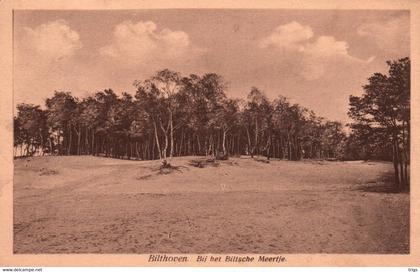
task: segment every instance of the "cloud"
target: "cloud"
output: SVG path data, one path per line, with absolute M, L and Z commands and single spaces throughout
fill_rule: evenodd
M 348 49 L 349 47 L 346 41 L 337 41 L 334 37 L 330 36 L 320 36 L 316 41 L 312 43 L 308 43 L 303 46 L 303 52 L 312 56 L 321 57 L 345 56 L 349 55 L 348 54 Z
M 408 16 L 397 16 L 399 17 L 392 18 L 385 21 L 374 23 L 368 23 L 360 25 L 357 29 L 357 33 L 361 36 L 366 37 L 373 40 L 379 49 L 388 52 L 392 53 L 409 54 L 410 50 L 410 22 Z
M 348 51 L 349 47 L 348 42 L 336 40 L 334 36 L 323 36 L 315 37 L 311 26 L 302 25 L 295 21 L 292 22 L 278 26 L 270 35 L 260 40 L 259 47 L 263 49 L 270 47 L 276 49 L 280 49 L 280 53 L 284 53 L 284 57 L 293 57 L 297 59 L 300 66 L 296 69 L 301 76 L 308 80 L 315 80 L 324 76 L 330 67 L 335 66 L 339 63 L 367 63 L 373 61 L 373 56 L 366 61 L 357 58 L 350 55 Z
M 191 44 L 188 34 L 182 31 L 173 31 L 166 28 L 158 32 L 155 22 L 148 21 L 140 21 L 136 23 L 131 21 L 124 21 L 116 26 L 114 30 L 112 43 L 99 49 L 100 54 L 114 59 L 118 59 L 125 63 L 138 64 L 171 60 L 175 59 L 196 53 L 198 49 Z
M 327 68 L 341 61 L 341 62 L 345 61 L 352 60 L 352 58 L 348 53 L 348 46 L 347 42 L 343 41 L 337 41 L 334 37 L 330 36 L 321 36 L 313 42 L 305 44 L 302 51 L 302 62 L 303 66 L 300 72 L 303 77 L 308 80 L 315 80 L 322 77 L 327 72 Z
M 260 40 L 259 45 L 260 48 L 275 47 L 273 48 L 282 49 L 291 52 L 297 52 L 311 56 L 322 57 L 330 57 L 339 55 L 343 56 L 348 55 L 348 44 L 344 41 L 338 41 L 332 36 L 321 36 L 314 40 L 314 34 L 312 28 L 309 26 L 302 25 L 295 21 L 278 26 L 270 35 Z
M 78 33 L 70 28 L 65 20 L 59 20 L 40 25 L 38 27 L 34 28 L 25 27 L 22 45 L 24 50 L 29 51 L 30 55 L 33 53 L 45 60 L 58 60 L 64 58 L 70 57 L 75 54 L 76 51 L 82 47 L 82 44 Z
M 57 20 L 31 27 L 20 27 L 15 29 L 14 60 L 14 89 L 15 101 L 19 102 L 28 101 L 32 101 L 42 103 L 42 99 L 47 91 L 50 92 L 55 89 L 64 88 L 69 85 L 64 82 L 72 76 L 75 71 L 80 69 L 80 65 L 75 65 L 78 51 L 83 46 L 78 32 L 72 29 L 66 20 Z M 78 79 L 72 79 L 73 82 Z
M 273 46 L 287 50 L 295 50 L 300 51 L 304 50 L 302 43 L 308 40 L 314 36 L 312 29 L 308 26 L 304 26 L 294 21 L 287 24 L 281 25 L 276 28 L 269 36 L 262 39 L 258 45 L 262 48 L 266 48 L 270 46 Z

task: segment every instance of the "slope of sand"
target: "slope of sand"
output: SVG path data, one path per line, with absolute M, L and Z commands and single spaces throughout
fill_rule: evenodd
M 392 165 L 388 163 L 364 162 L 273 161 L 265 163 L 248 158 L 233 158 L 215 167 L 198 168 L 190 165 L 191 157 L 175 158 L 171 163 L 178 168 L 167 175 L 159 172 L 159 161 L 131 161 L 87 156 L 41 157 L 15 160 L 14 197 L 14 253 L 277 253 L 409 253 L 409 193 L 391 193 L 385 178 L 392 173 Z

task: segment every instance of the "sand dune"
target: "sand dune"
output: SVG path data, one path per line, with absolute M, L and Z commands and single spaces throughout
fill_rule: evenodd
M 264 163 L 248 158 L 233 158 L 228 161 L 221 161 L 218 166 L 195 167 L 190 164 L 194 157 L 174 158 L 170 163 L 178 168 L 169 173 L 159 171 L 160 161 L 131 161 L 87 156 L 41 157 L 15 160 L 14 199 L 14 253 L 280 253 L 409 253 L 409 194 L 390 192 L 386 177 L 393 171 L 390 163 L 368 162 L 273 161 Z

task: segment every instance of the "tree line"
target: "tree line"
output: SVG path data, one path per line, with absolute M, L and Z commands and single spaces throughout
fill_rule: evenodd
M 409 162 L 410 109 L 409 58 L 387 63 L 390 67 L 389 75 L 374 74 L 364 88 L 365 93 L 360 97 L 351 96 L 349 116 L 355 120 L 351 127 L 351 133 L 347 136 L 342 123 L 324 119 L 305 107 L 292 103 L 281 95 L 271 101 L 260 88 L 252 87 L 245 100 L 226 97 L 227 85 L 220 75 L 213 73 L 184 76 L 177 72 L 166 69 L 157 72 L 148 79 L 134 81 L 136 92 L 134 96 L 127 93 L 117 95 L 111 88 L 84 98 L 79 98 L 66 91 L 55 91 L 53 96 L 46 100 L 44 109 L 38 105 L 28 104 L 19 104 L 14 119 L 14 149 L 16 155 L 31 156 L 36 154 L 75 155 L 91 155 L 127 159 L 151 160 L 177 156 L 202 155 L 226 156 L 235 155 L 265 156 L 269 159 L 276 158 L 292 160 L 333 158 L 338 159 L 380 159 L 393 160 L 400 184 L 408 182 L 407 166 Z
M 59 155 L 100 155 L 117 158 L 134 158 L 147 160 L 178 156 L 194 155 L 225 154 L 235 155 L 246 154 L 297 160 L 304 158 L 318 158 L 337 157 L 339 153 L 339 146 L 345 137 L 342 124 L 317 117 L 315 113 L 297 104 L 291 104 L 285 97 L 281 96 L 271 102 L 260 89 L 253 87 L 245 100 L 227 98 L 226 93 L 226 85 L 221 76 L 210 72 L 202 76 L 194 75 L 182 77 L 178 72 L 163 69 L 147 80 L 133 82 L 137 90 L 134 96 L 124 92 L 120 97 L 111 89 L 98 92 L 91 96 L 81 99 L 73 96 L 70 92 L 56 91 L 52 97 L 47 99 L 43 110 L 39 105 L 21 104 L 17 105 L 17 115 L 14 119 L 15 123 L 15 150 L 26 156 L 51 153 Z

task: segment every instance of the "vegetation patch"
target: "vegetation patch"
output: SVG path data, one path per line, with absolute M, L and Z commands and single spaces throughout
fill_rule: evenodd
M 174 166 L 170 164 L 170 163 L 165 160 L 163 160 L 161 166 L 159 168 L 159 174 L 169 174 L 175 171 L 182 172 L 180 169 L 182 167 L 178 166 Z
M 216 160 L 229 160 L 229 156 L 228 153 L 224 152 L 219 152 L 221 153 L 217 153 L 216 156 Z
M 57 175 L 58 173 L 58 171 L 46 168 L 42 168 L 39 170 L 39 174 L 40 176 L 44 176 Z
M 258 162 L 267 163 L 267 164 L 271 162 L 267 159 L 263 158 L 254 158 L 254 160 Z
M 210 166 L 216 167 L 220 165 L 214 158 L 210 158 L 208 159 L 195 159 L 190 161 L 189 164 L 189 165 L 200 168 L 204 168 Z
M 379 178 L 365 183 L 358 186 L 356 190 L 359 191 L 371 193 L 397 193 L 406 192 L 409 190 L 402 191 L 394 181 L 394 176 L 390 173 L 388 173 Z
M 151 174 L 140 176 L 135 179 L 140 180 L 144 180 L 154 177 L 152 176 L 162 175 L 166 175 L 170 174 L 174 172 L 178 172 L 182 173 L 182 169 L 181 171 L 182 166 L 174 166 L 165 160 L 163 160 L 161 164 L 158 168 L 154 169 L 152 169 L 153 174 Z

